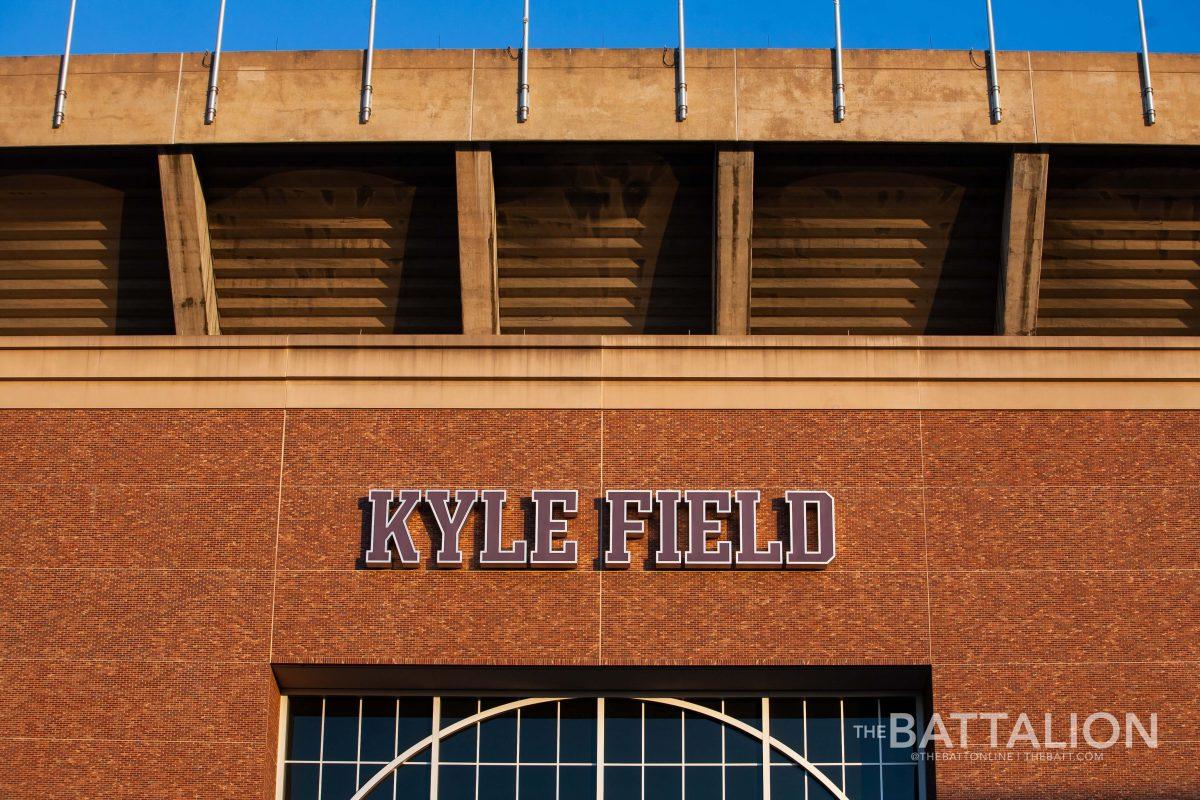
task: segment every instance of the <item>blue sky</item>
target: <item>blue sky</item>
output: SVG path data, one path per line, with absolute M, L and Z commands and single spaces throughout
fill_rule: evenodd
M 78 0 L 75 53 L 204 50 L 213 46 L 218 0 Z M 999 49 L 1134 50 L 1138 48 L 1136 0 L 994 0 Z M 230 50 L 359 48 L 365 44 L 369 0 L 228 0 L 225 47 Z M 826 47 L 832 42 L 832 0 L 687 0 L 688 44 L 697 47 Z M 985 46 L 984 0 L 842 0 L 846 47 L 963 49 Z M 657 47 L 675 43 L 675 0 L 532 0 L 532 47 Z M 520 0 L 380 0 L 377 46 L 386 48 L 501 47 L 520 43 Z M 0 55 L 60 53 L 69 0 L 0 0 Z M 1152 52 L 1200 52 L 1200 0 L 1145 0 Z

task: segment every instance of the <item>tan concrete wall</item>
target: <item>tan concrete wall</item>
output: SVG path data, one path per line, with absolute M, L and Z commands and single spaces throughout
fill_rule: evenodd
M 182 57 L 181 54 L 84 56 L 72 57 L 67 92 L 66 121 L 59 130 L 51 127 L 59 61 L 57 57 L 0 58 L 0 146 L 89 145 L 112 144 L 158 144 L 172 141 Z
M 428 336 L 325 336 L 147 337 L 0 337 L 0 408 L 430 408 L 709 409 L 1200 409 L 1200 344 L 1173 338 L 892 337 L 544 336 L 512 337 Z
M 847 51 L 845 55 L 848 113 L 845 123 L 833 123 L 830 54 L 828 50 L 690 50 L 688 54 L 689 120 L 675 122 L 671 58 L 659 50 L 534 50 L 530 58 L 531 118 L 525 125 L 516 123 L 516 61 L 505 51 L 378 51 L 376 56 L 374 117 L 367 126 L 357 122 L 362 56 L 358 51 L 240 52 L 223 56 L 218 119 L 211 127 L 201 123 L 208 72 L 199 53 L 74 57 L 68 87 L 67 122 L 56 132 L 50 126 L 58 57 L 0 58 L 0 146 L 302 141 L 697 140 L 1200 144 L 1200 118 L 1190 112 L 1200 101 L 1200 55 L 1156 55 L 1151 58 L 1160 123 L 1150 129 L 1142 124 L 1136 54 L 1000 52 L 999 60 L 1004 122 L 989 125 L 983 54 L 960 51 Z

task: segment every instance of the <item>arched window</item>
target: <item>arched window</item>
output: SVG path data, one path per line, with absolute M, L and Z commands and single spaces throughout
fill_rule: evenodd
M 442 697 L 330 695 L 289 697 L 283 797 L 287 800 L 526 800 L 530 798 L 553 800 L 741 800 L 745 798 L 800 798 L 804 800 L 916 800 L 924 797 L 924 771 L 912 747 L 893 747 L 888 728 L 893 713 L 911 715 L 920 731 L 919 703 L 916 697 L 896 695 L 729 697 Z

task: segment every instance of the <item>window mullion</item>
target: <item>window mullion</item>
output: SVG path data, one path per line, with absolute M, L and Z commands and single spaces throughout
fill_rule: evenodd
M 727 763 L 726 737 L 728 732 L 729 726 L 722 722 L 721 725 L 721 753 L 720 757 L 721 767 L 721 776 L 722 800 L 726 800 L 727 789 L 726 784 L 726 775 L 728 770 Z M 719 708 L 722 714 L 727 714 L 725 699 L 719 700 Z
M 598 697 L 597 702 L 596 716 L 597 722 L 596 740 L 597 744 L 596 755 L 596 800 L 604 800 L 604 776 L 605 768 L 604 755 L 605 701 L 604 697 Z
M 921 800 L 926 800 L 926 773 L 927 769 L 925 757 L 925 748 L 919 739 L 917 743 L 918 795 Z M 917 735 L 923 737 L 922 733 L 925 729 L 923 696 L 919 695 L 916 697 Z
M 807 708 L 807 697 L 802 700 L 802 725 L 804 752 L 803 753 L 804 757 L 811 762 L 809 758 L 808 741 Z M 805 790 L 804 792 L 805 800 L 808 800 L 810 782 L 805 775 L 804 782 Z
M 355 765 L 355 790 L 360 785 L 362 764 L 362 731 L 364 698 L 360 695 L 358 702 L 357 739 Z
M 763 800 L 771 800 L 771 777 L 770 714 L 770 702 L 769 697 L 762 697 L 761 702 L 761 728 L 763 736 L 762 741 L 762 794 Z
M 883 800 L 883 763 L 882 710 L 882 699 L 877 698 L 877 716 L 876 731 L 878 743 L 879 776 L 880 784 L 880 800 Z
M 399 742 L 398 738 L 399 730 L 399 718 L 400 700 L 398 697 L 394 699 L 394 730 L 392 754 L 394 759 L 399 753 Z M 398 782 L 398 777 L 393 770 L 392 782 L 393 790 L 393 800 L 397 800 Z
M 480 761 L 481 755 L 481 725 L 477 720 L 474 724 L 475 730 L 476 748 L 474 769 L 475 775 L 474 798 L 478 800 L 479 796 Z M 477 699 L 476 714 L 480 713 L 482 709 L 482 699 Z
M 846 782 L 846 758 L 845 727 L 844 704 L 844 698 L 839 698 L 839 740 L 841 748 L 841 754 L 840 758 L 841 764 L 841 781 L 840 786 L 844 789 Z
M 640 791 L 639 796 L 642 800 L 646 800 L 645 795 L 646 759 L 646 703 L 642 702 L 640 705 L 640 718 L 641 730 L 640 743 L 641 747 L 639 771 L 640 771 Z
M 516 741 L 515 764 L 515 797 L 520 797 L 520 772 L 521 756 L 520 752 L 521 736 L 521 721 L 522 713 L 519 707 L 516 712 L 517 716 L 516 721 Z
M 326 698 L 322 696 L 321 705 L 321 714 L 320 737 L 318 764 L 318 777 L 317 800 L 321 800 L 323 784 L 324 750 L 324 739 L 326 715 Z
M 430 751 L 430 800 L 437 800 L 438 794 L 438 777 L 440 770 L 440 739 L 439 734 L 441 726 L 440 722 L 441 702 L 441 696 L 434 696 L 433 701 L 433 707 L 431 724 L 433 739 Z
M 684 775 L 686 767 L 686 725 L 685 712 L 681 709 L 679 713 L 680 717 L 681 726 L 680 730 L 681 734 L 681 755 L 680 759 L 681 773 L 680 779 L 681 781 L 681 796 L 682 800 L 686 800 L 686 784 Z

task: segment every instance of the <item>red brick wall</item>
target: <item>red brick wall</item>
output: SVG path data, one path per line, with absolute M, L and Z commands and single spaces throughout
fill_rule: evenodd
M 0 798 L 268 798 L 273 790 L 278 701 L 271 662 L 585 664 L 932 664 L 935 710 L 1082 713 L 1102 710 L 1160 714 L 1158 750 L 1114 748 L 1098 763 L 1035 765 L 946 761 L 936 766 L 938 797 L 1200 797 L 1200 532 L 1200 414 L 1183 412 L 387 411 L 0 411 L 0 468 L 4 477 L 0 583 Z M 753 488 L 762 489 L 761 529 L 774 524 L 769 502 L 792 488 L 827 488 L 838 499 L 838 558 L 824 572 L 662 572 L 643 569 L 648 543 L 634 540 L 630 571 L 597 571 L 599 517 L 593 501 L 607 488 Z M 355 569 L 361 553 L 359 497 L 370 488 L 508 488 L 507 531 L 522 529 L 520 502 L 533 488 L 578 488 L 582 505 L 571 531 L 580 543 L 580 568 L 559 573 Z

